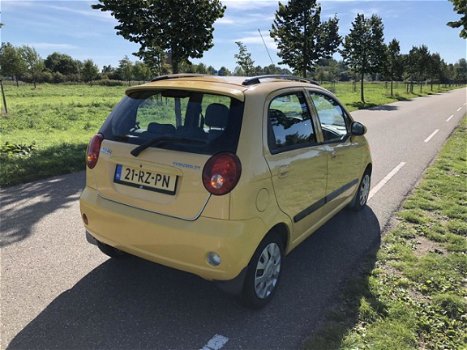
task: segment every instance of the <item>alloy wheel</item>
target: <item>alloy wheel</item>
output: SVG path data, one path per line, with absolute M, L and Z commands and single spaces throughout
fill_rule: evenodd
M 262 251 L 257 264 L 255 274 L 255 292 L 258 298 L 263 299 L 267 298 L 272 292 L 276 286 L 281 268 L 281 253 L 280 248 L 277 243 L 271 242 Z
M 360 187 L 359 202 L 361 206 L 364 206 L 366 203 L 367 202 L 370 190 L 370 176 L 367 174 L 365 174 Z

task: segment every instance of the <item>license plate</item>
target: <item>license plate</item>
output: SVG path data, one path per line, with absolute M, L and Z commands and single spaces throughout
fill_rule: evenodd
M 114 182 L 117 183 L 130 186 L 171 195 L 175 195 L 178 177 L 176 176 L 153 172 L 142 169 L 137 169 L 118 164 L 116 167 L 114 178 Z

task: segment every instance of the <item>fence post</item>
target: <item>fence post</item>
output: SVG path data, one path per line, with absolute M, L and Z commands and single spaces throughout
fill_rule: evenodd
M 2 114 L 3 114 L 7 115 L 8 113 L 6 99 L 4 91 L 3 83 L 2 79 L 0 79 L 0 83 L 1 91 L 3 102 Z

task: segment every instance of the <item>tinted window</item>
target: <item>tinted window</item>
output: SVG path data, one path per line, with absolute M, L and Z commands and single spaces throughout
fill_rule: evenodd
M 327 142 L 338 142 L 344 139 L 348 133 L 348 119 L 342 107 L 333 99 L 325 95 L 314 92 L 309 92 L 316 109 L 323 133 L 324 141 Z
M 276 151 L 280 151 L 284 149 L 295 148 L 316 142 L 310 115 L 304 95 L 300 92 L 296 92 L 275 97 L 270 104 L 268 112 L 269 125 L 270 129 L 269 142 L 271 150 Z
M 163 138 L 164 142 L 154 143 L 154 147 L 180 150 L 197 153 L 210 154 L 222 151 L 236 152 L 240 129 L 243 110 L 243 103 L 230 97 L 183 90 L 153 90 L 136 92 L 124 98 L 114 109 L 102 127 L 101 131 L 106 139 L 136 144 L 142 144 L 154 139 Z

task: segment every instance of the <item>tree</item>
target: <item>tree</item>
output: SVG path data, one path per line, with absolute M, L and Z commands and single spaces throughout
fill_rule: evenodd
M 46 57 L 44 63 L 46 68 L 53 73 L 60 73 L 66 76 L 70 76 L 73 74 L 79 74 L 79 67 L 77 63 L 71 56 L 64 54 L 59 53 L 55 52 Z
M 453 3 L 454 9 L 455 10 L 457 14 L 461 15 L 461 18 L 457 21 L 451 21 L 447 23 L 447 25 L 453 28 L 461 28 L 459 35 L 462 38 L 467 39 L 467 1 L 465 0 L 449 0 Z
M 225 67 L 223 66 L 219 69 L 218 74 L 220 76 L 229 76 L 233 74 Z
M 413 46 L 408 55 L 406 63 L 407 65 L 407 70 L 410 75 L 411 81 L 415 80 L 419 82 L 420 88 L 420 92 L 424 91 L 422 82 L 426 80 L 428 73 L 431 59 L 431 55 L 426 44 L 419 47 Z M 413 93 L 413 83 L 410 91 Z
M 44 62 L 43 60 L 34 48 L 25 45 L 19 48 L 19 53 L 26 66 L 26 70 L 29 74 L 33 82 L 35 89 L 36 87 L 36 83 L 38 79 L 40 79 L 42 73 L 45 68 Z
M 128 56 L 125 55 L 123 59 L 119 61 L 119 65 L 118 70 L 122 79 L 128 81 L 128 86 L 129 84 L 130 86 L 133 75 L 133 65 L 131 61 L 129 60 Z
M 81 71 L 82 79 L 86 82 L 91 82 L 97 78 L 99 74 L 99 71 L 97 65 L 90 59 L 88 59 L 83 62 L 83 66 Z
M 248 76 L 254 73 L 255 68 L 254 67 L 254 61 L 251 57 L 251 53 L 249 53 L 246 47 L 241 41 L 238 41 L 234 43 L 238 46 L 239 50 L 239 53 L 235 54 L 234 57 L 236 59 L 236 63 L 240 66 L 243 72 L 246 76 Z
M 455 74 L 455 78 L 458 84 L 465 84 L 467 81 L 467 61 L 465 58 L 461 58 L 454 66 Z
M 365 19 L 364 14 L 357 14 L 356 19 L 352 23 L 352 27 L 349 34 L 345 38 L 343 46 L 345 47 L 341 52 L 345 63 L 351 67 L 360 77 L 361 87 L 361 102 L 365 104 L 364 93 L 364 78 L 365 74 L 377 73 L 381 71 L 383 66 L 385 55 L 385 48 L 383 31 L 384 27 L 381 18 L 376 15 L 372 15 L 370 19 Z
M 217 74 L 217 70 L 212 66 L 211 65 L 207 67 L 207 74 L 210 75 L 215 75 Z
M 433 91 L 433 84 L 436 79 L 440 83 L 441 83 L 443 70 L 443 65 L 445 64 L 438 53 L 432 53 L 430 57 L 430 61 L 428 69 L 428 74 L 430 79 L 431 91 Z
M 139 61 L 136 61 L 133 66 L 132 69 L 133 77 L 137 80 L 142 81 L 146 81 L 151 79 L 152 75 L 151 71 L 148 66 L 144 63 Z
M 390 80 L 391 84 L 391 97 L 394 97 L 393 90 L 393 80 L 401 80 L 403 71 L 403 66 L 401 57 L 400 52 L 400 45 L 398 40 L 394 39 L 388 44 L 387 48 L 386 63 L 385 67 L 386 69 L 385 73 L 386 77 Z
M 195 73 L 202 74 L 207 74 L 207 68 L 205 64 L 201 63 L 199 63 L 196 67 L 195 71 L 197 72 Z
M 17 86 L 19 86 L 19 79 L 21 75 L 25 72 L 27 68 L 26 63 L 21 55 L 20 50 L 12 45 L 11 43 L 7 42 L 2 44 L 0 48 L 0 74 L 5 77 L 10 77 L 16 81 Z
M 321 22 L 320 16 L 321 12 L 321 6 L 314 0 L 289 0 L 286 6 L 279 2 L 279 8 L 276 12 L 270 35 L 278 45 L 278 55 L 282 60 L 279 64 L 286 64 L 296 71 L 300 72 L 303 77 L 307 77 L 307 72 L 312 71 L 319 60 L 323 58 L 330 58 L 336 52 L 341 40 L 338 34 L 338 21 L 337 17 L 332 18 L 325 22 Z
M 108 11 L 116 18 L 119 23 L 115 28 L 118 34 L 131 41 L 140 44 L 140 48 L 136 55 L 144 59 L 145 63 L 160 62 L 160 52 L 164 51 L 170 53 L 172 70 L 174 74 L 179 72 L 179 64 L 192 58 L 202 58 L 203 52 L 213 47 L 213 25 L 216 20 L 223 17 L 225 8 L 219 0 L 174 0 L 170 1 L 158 0 L 99 0 L 99 4 L 92 5 L 93 9 Z

